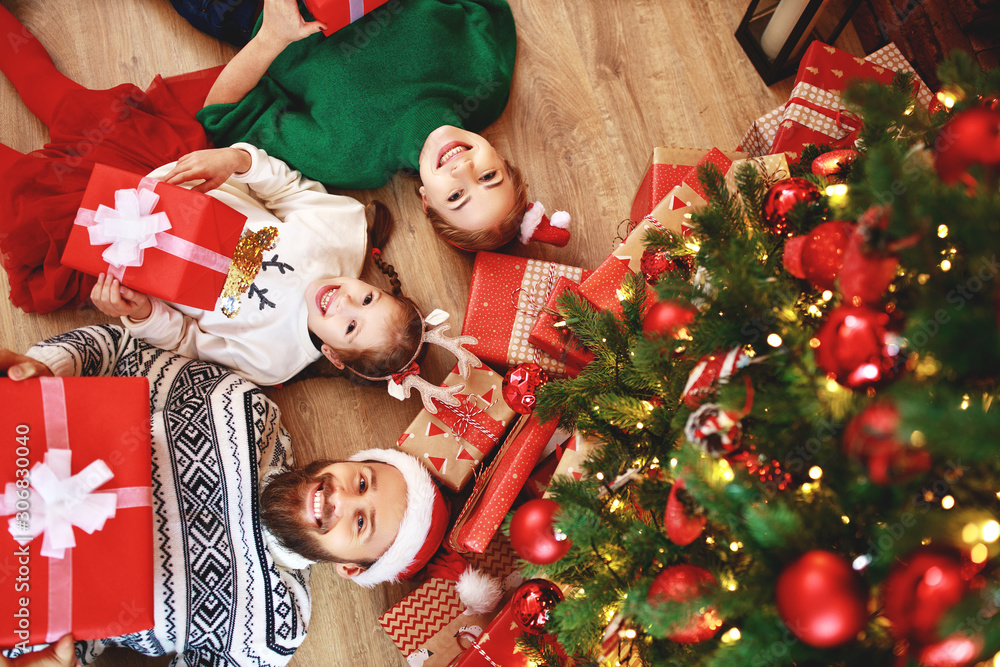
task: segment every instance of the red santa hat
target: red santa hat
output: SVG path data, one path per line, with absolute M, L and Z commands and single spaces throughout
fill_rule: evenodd
M 358 452 L 350 457 L 350 461 L 370 461 L 384 463 L 393 466 L 402 473 L 407 487 L 405 511 L 395 540 L 379 559 L 368 568 L 350 579 L 363 587 L 371 587 L 384 582 L 395 582 L 412 577 L 426 565 L 438 549 L 444 537 L 449 520 L 448 506 L 426 468 L 414 457 L 399 450 L 385 449 L 371 449 Z
M 570 221 L 570 215 L 564 211 L 557 211 L 550 217 L 546 216 L 544 207 L 539 201 L 529 204 L 523 216 L 520 228 L 519 241 L 524 244 L 535 241 L 551 244 L 560 247 L 564 247 L 570 239 L 570 233 L 568 229 Z

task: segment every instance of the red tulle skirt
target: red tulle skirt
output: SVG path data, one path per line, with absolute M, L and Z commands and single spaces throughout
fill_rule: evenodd
M 95 163 L 102 163 L 143 175 L 192 151 L 210 147 L 203 129 L 194 116 L 220 68 L 165 81 L 158 76 L 145 92 L 129 83 L 107 90 L 81 90 L 67 95 L 59 103 L 50 132 L 51 143 L 18 159 L 0 178 L 0 262 L 9 276 L 11 303 L 27 312 L 49 313 L 64 306 L 85 306 L 96 278 L 61 265 L 60 258 Z

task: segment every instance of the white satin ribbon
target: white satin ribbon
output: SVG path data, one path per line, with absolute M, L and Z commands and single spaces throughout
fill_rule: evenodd
M 94 224 L 88 228 L 91 245 L 111 245 L 102 252 L 102 258 L 112 266 L 119 268 L 141 266 L 144 249 L 154 247 L 158 244 L 157 234 L 171 228 L 171 224 L 165 212 L 151 213 L 159 200 L 158 195 L 149 188 L 136 189 L 121 189 L 116 191 L 114 209 L 101 204 L 94 215 Z
M 71 449 L 50 449 L 45 453 L 44 462 L 33 466 L 30 473 L 30 508 L 28 521 L 10 520 L 8 528 L 14 538 L 23 546 L 42 534 L 43 540 L 40 555 L 48 558 L 63 559 L 66 551 L 76 545 L 73 529 L 74 525 L 89 534 L 102 529 L 107 519 L 115 517 L 118 495 L 114 492 L 93 492 L 113 477 L 113 473 L 103 460 L 97 459 L 75 475 L 71 474 Z M 16 506 L 17 489 L 14 483 L 7 483 L 4 496 L 4 510 L 7 514 Z

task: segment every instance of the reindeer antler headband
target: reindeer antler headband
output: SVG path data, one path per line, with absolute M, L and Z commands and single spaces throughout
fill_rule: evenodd
M 472 369 L 482 365 L 479 359 L 471 352 L 465 349 L 464 344 L 472 345 L 478 342 L 477 338 L 467 335 L 451 337 L 444 334 L 450 329 L 450 324 L 443 323 L 448 314 L 440 310 L 434 310 L 425 320 L 418 309 L 414 306 L 422 322 L 421 338 L 414 353 L 406 364 L 397 372 L 381 377 L 371 377 L 363 374 L 348 366 L 346 367 L 357 376 L 370 381 L 388 381 L 388 392 L 399 400 L 409 397 L 411 390 L 415 388 L 419 392 L 425 409 L 435 415 L 438 410 L 431 399 L 436 399 L 446 405 L 457 406 L 461 402 L 454 396 L 464 390 L 465 384 L 444 387 L 431 384 L 419 375 L 420 370 L 416 360 L 422 350 L 424 343 L 436 344 L 452 352 L 456 357 L 459 374 L 464 378 L 468 378 Z

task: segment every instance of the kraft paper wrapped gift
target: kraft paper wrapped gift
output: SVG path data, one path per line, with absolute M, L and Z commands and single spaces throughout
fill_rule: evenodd
M 478 252 L 475 260 L 467 308 L 462 333 L 475 336 L 479 342 L 467 348 L 481 360 L 500 371 L 524 362 L 536 362 L 553 377 L 565 377 L 568 371 L 567 365 L 540 350 L 528 341 L 529 332 L 560 275 L 577 282 L 593 273 L 576 267 L 497 253 Z
M 688 173 L 709 150 L 700 148 L 654 147 L 649 165 L 634 197 L 629 217 L 633 222 L 637 222 L 650 213 L 656 204 L 660 202 L 672 189 L 680 184 Z
M 558 299 L 567 291 L 580 295 L 579 284 L 565 277 L 560 276 L 529 334 L 529 342 L 548 354 L 568 365 L 568 376 L 575 377 L 593 358 L 593 354 L 581 346 L 578 340 L 566 325 L 558 311 Z
M 602 447 L 604 443 L 595 437 L 576 431 L 572 437 L 562 446 L 562 452 L 559 462 L 552 476 L 553 481 L 559 477 L 567 477 L 575 481 L 580 481 L 586 473 L 584 464 L 590 457 L 593 452 Z M 549 496 L 547 491 L 545 497 Z
M 456 367 L 447 377 L 441 386 L 465 385 L 464 391 L 456 395 L 460 402 L 460 406 L 449 406 L 434 400 L 439 412 L 435 415 L 423 409 L 397 441 L 398 447 L 422 461 L 441 484 L 454 491 L 463 489 L 486 456 L 499 444 L 516 414 L 506 403 L 501 394 L 503 377 L 484 364 L 472 370 L 468 379 L 461 378 Z
M 328 36 L 354 22 L 375 9 L 386 3 L 387 0 L 304 0 L 306 7 L 315 19 L 323 22 L 326 26 L 323 34 Z M 384 9 L 387 15 L 395 14 L 402 10 L 397 0 Z
M 53 642 L 71 630 L 77 640 L 97 639 L 150 629 L 154 626 L 153 585 L 153 536 L 149 390 L 146 378 L 44 378 L 15 381 L 0 377 L 0 431 L 6 439 L 6 461 L 0 473 L 0 515 L 6 515 L 0 527 L 0 562 L 13 564 L 12 576 L 0 577 L 0 647 L 23 647 Z
M 380 623 L 410 665 L 420 665 L 424 667 L 447 667 L 465 648 L 458 635 L 461 630 L 477 638 L 502 608 L 502 601 L 493 612 L 482 614 L 467 613 L 459 598 L 454 581 L 434 576 L 414 590 L 379 618 Z M 517 567 L 518 560 L 504 534 L 498 533 L 483 554 L 469 554 L 466 558 L 472 566 L 501 580 L 507 597 L 524 580 Z
M 206 310 L 214 310 L 227 280 L 229 269 L 246 221 L 246 217 L 211 196 L 104 165 L 95 165 L 61 259 L 64 264 L 95 276 L 101 273 L 113 275 L 130 288 L 168 301 Z
M 707 196 L 698 177 L 698 167 L 707 164 L 714 164 L 722 174 L 726 174 L 733 162 L 748 157 L 744 152 L 727 152 L 714 148 L 703 154 L 696 164 L 683 178 L 681 183 L 674 188 L 662 199 L 644 219 L 683 236 L 690 234 L 690 226 L 691 214 L 707 204 Z
M 541 423 L 535 414 L 522 416 L 511 430 L 494 460 L 479 476 L 469 497 L 447 538 L 448 546 L 461 553 L 475 552 L 482 553 L 493 538 L 522 488 L 557 431 L 558 420 Z

